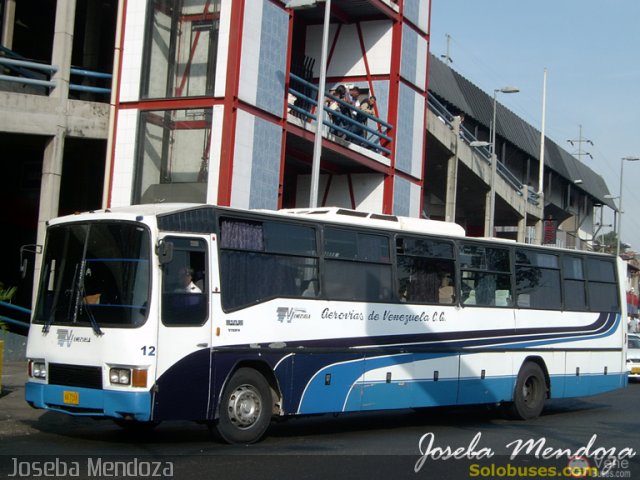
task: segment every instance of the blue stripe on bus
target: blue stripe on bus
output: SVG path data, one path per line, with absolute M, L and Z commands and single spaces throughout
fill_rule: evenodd
M 535 338 L 537 340 L 525 341 L 521 341 L 511 344 L 502 344 L 498 347 L 503 347 L 507 345 L 511 347 L 526 348 L 550 345 L 560 343 L 582 341 L 586 340 L 587 334 L 582 334 L 579 336 L 571 335 L 563 337 L 550 339 L 544 339 L 544 336 Z M 592 334 L 588 335 L 588 339 L 590 340 L 607 337 L 617 333 L 621 318 L 621 315 L 617 314 L 610 314 L 608 320 L 602 328 Z
M 622 388 L 627 384 L 627 374 L 623 372 L 622 373 L 600 374 L 582 374 L 578 376 L 574 374 L 560 375 L 550 375 L 552 398 L 567 398 L 594 395 L 610 391 L 615 389 Z
M 148 421 L 151 417 L 151 392 L 132 392 L 94 389 L 27 382 L 25 389 L 25 400 L 34 407 L 58 411 L 77 416 L 101 416 L 119 418 L 130 416 L 139 421 Z M 65 391 L 77 392 L 79 404 L 65 404 L 63 399 Z
M 395 365 L 400 365 L 418 361 L 447 357 L 455 354 L 440 353 L 436 354 L 403 354 L 388 356 L 361 358 L 336 364 L 329 364 L 319 369 L 306 385 L 299 402 L 298 413 L 319 413 L 349 411 L 356 411 L 361 409 L 362 384 L 356 381 L 365 374 L 365 369 L 369 371 Z M 327 375 L 331 375 L 327 385 Z
M 456 378 L 447 378 L 436 381 L 429 379 L 389 382 L 365 382 L 362 389 L 361 410 L 397 409 L 406 408 L 415 408 L 450 405 L 455 405 L 457 401 L 459 384 Z
M 348 392 L 346 397 L 340 397 L 339 389 L 323 386 L 324 391 L 315 389 L 310 397 L 305 396 L 298 412 L 302 414 L 395 409 L 495 403 L 512 401 L 517 376 L 496 377 L 456 379 L 424 380 L 392 382 L 359 382 L 350 386 L 342 385 L 341 391 Z M 607 375 L 599 374 L 582 375 L 578 377 L 569 375 L 551 376 L 552 398 L 557 399 L 595 395 L 626 386 L 627 377 L 625 372 Z
M 458 357 L 457 353 L 449 354 L 404 354 L 374 358 L 361 359 L 328 365 L 318 370 L 308 383 L 298 405 L 297 413 L 304 414 L 386 409 L 504 402 L 512 400 L 517 375 L 487 377 L 483 379 L 475 377 L 460 378 L 418 379 L 395 380 L 389 381 L 364 381 L 365 371 L 372 371 L 384 367 L 404 364 L 449 356 Z M 552 398 L 567 398 L 594 395 L 624 387 L 627 381 L 626 373 L 617 372 L 609 374 L 551 375 L 551 388 Z
M 577 327 L 525 328 L 453 332 L 435 332 L 412 334 L 381 336 L 369 336 L 286 342 L 289 348 L 328 348 L 332 349 L 343 348 L 355 353 L 368 348 L 386 348 L 390 347 L 406 349 L 425 349 L 458 351 L 463 348 L 475 347 L 502 348 L 507 345 L 512 348 L 519 346 L 534 346 L 565 342 L 582 341 L 612 335 L 620 323 L 620 315 L 615 313 L 601 313 L 596 321 L 591 324 Z M 227 348 L 251 348 L 247 345 L 234 345 Z M 269 344 L 264 344 L 259 346 L 269 351 Z

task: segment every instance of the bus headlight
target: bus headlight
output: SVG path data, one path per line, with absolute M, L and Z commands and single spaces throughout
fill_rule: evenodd
M 111 384 L 124 385 L 130 385 L 131 381 L 131 370 L 122 368 L 110 368 L 110 380 Z
M 110 383 L 113 385 L 129 385 L 134 387 L 145 388 L 147 387 L 147 368 L 131 368 L 115 367 L 110 369 L 109 373 Z
M 44 360 L 30 360 L 28 364 L 28 372 L 30 377 L 45 380 L 47 377 L 47 373 L 46 364 Z

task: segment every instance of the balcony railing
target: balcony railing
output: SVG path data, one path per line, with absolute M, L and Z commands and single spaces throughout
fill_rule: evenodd
M 344 138 L 354 144 L 362 146 L 377 152 L 388 155 L 392 152 L 387 146 L 393 140 L 387 133 L 394 127 L 379 118 L 362 111 L 356 107 L 328 93 L 325 93 L 325 102 L 323 106 L 325 113 L 323 124 L 329 128 L 329 132 L 336 136 Z M 291 85 L 288 92 L 296 99 L 288 104 L 292 113 L 305 121 L 317 120 L 316 112 L 317 108 L 317 86 L 292 73 L 290 73 Z M 344 114 L 337 110 L 330 109 L 326 104 L 328 100 L 342 107 L 350 114 Z M 356 115 L 361 118 L 365 118 L 366 122 L 361 122 L 355 119 Z
M 446 108 L 436 97 L 429 92 L 428 101 L 429 109 L 435 113 L 443 122 L 453 128 L 453 116 Z M 497 162 L 496 167 L 497 173 L 521 196 L 523 195 L 522 191 L 524 186 L 514 174 L 501 162 Z M 491 152 L 486 146 L 473 146 L 477 154 L 489 164 L 491 164 Z M 462 125 L 460 127 L 460 138 L 468 144 L 479 140 L 467 129 Z M 528 185 L 528 195 L 527 202 L 535 205 L 539 205 L 539 194 Z
M 32 61 L 5 47 L 0 46 L 0 64 L 12 75 L 0 74 L 0 81 L 4 81 L 9 82 L 52 89 L 56 87 L 56 81 L 52 79 L 53 75 L 59 70 L 57 66 Z M 111 83 L 112 75 L 109 73 L 97 72 L 80 68 L 71 67 L 70 72 L 72 77 L 79 78 L 79 82 L 83 82 L 83 80 L 88 78 L 91 84 L 96 80 L 105 80 Z M 78 83 L 71 81 L 69 87 L 71 91 L 85 92 L 103 95 L 109 95 L 111 92 L 111 88 L 101 87 L 93 85 L 86 85 L 82 83 Z

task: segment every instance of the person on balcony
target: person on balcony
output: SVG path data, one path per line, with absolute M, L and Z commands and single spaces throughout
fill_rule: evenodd
M 349 85 L 349 90 L 348 101 L 354 108 L 359 108 L 364 96 L 362 95 L 358 86 L 353 85 Z
M 351 104 L 349 95 L 345 86 L 340 84 L 335 90 L 334 96 L 343 102 L 334 101 L 330 102 L 329 109 L 341 113 L 344 117 L 336 115 L 329 115 L 333 124 L 346 130 L 350 131 L 350 127 L 352 123 L 352 111 L 349 105 Z M 343 132 L 333 128 L 330 133 L 342 138 L 347 138 L 347 135 Z
M 366 133 L 363 126 L 366 125 L 369 119 L 368 115 L 375 116 L 376 97 L 372 95 L 373 96 L 367 97 L 361 101 L 355 116 L 356 123 L 352 124 L 352 132 L 357 135 L 366 139 Z M 371 146 L 363 142 L 358 142 L 363 146 L 370 148 Z

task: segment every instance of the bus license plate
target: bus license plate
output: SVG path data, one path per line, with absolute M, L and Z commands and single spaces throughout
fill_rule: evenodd
M 64 391 L 63 394 L 63 400 L 64 404 L 68 404 L 77 405 L 79 404 L 79 393 L 74 391 Z
M 631 373 L 634 374 L 640 374 L 640 367 L 632 367 L 631 369 Z

